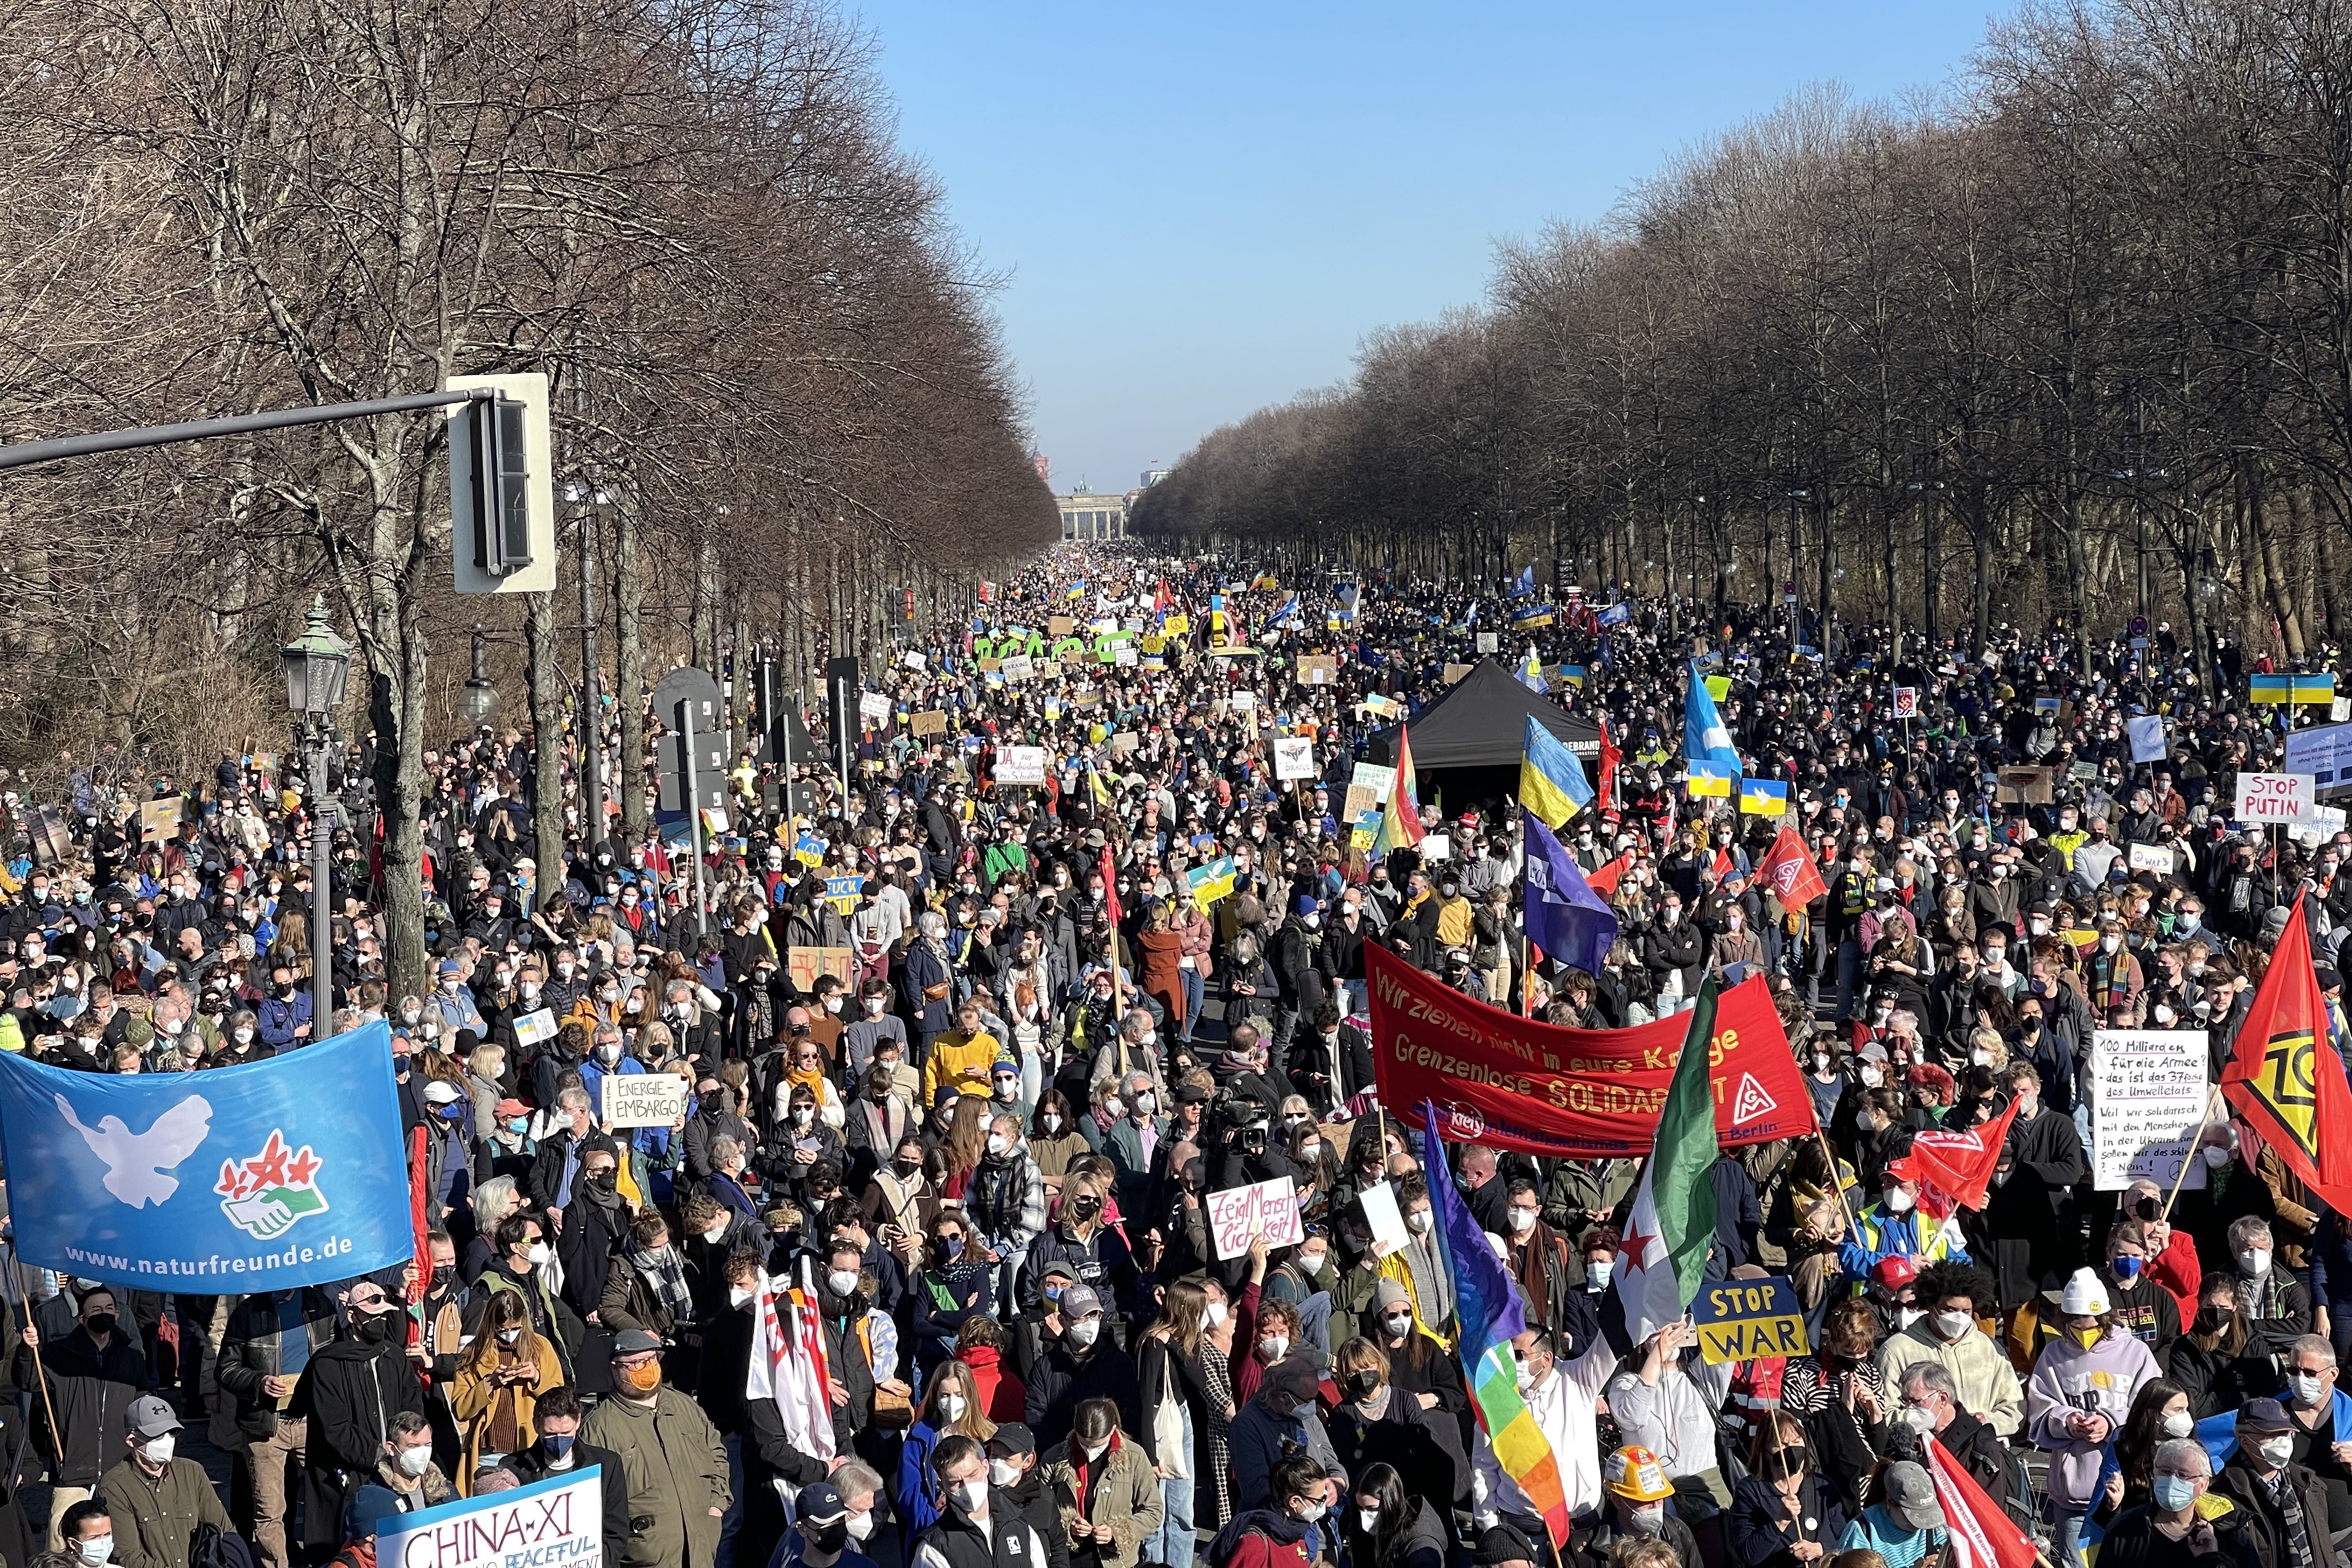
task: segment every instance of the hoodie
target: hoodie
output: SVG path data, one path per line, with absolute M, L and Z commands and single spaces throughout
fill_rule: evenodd
M 2026 1429 L 2033 1443 L 2051 1454 L 2049 1490 L 2053 1505 L 2064 1512 L 2084 1512 L 2095 1498 L 2105 1445 L 2075 1438 L 2065 1430 L 2065 1418 L 2078 1412 L 2105 1415 L 2114 1429 L 2121 1426 L 2142 1384 L 2160 1374 L 2148 1347 L 2125 1331 L 2112 1330 L 2087 1351 L 2070 1336 L 2053 1341 L 2042 1352 L 2026 1384 Z

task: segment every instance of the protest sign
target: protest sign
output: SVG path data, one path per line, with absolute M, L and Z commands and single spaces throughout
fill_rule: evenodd
M 1897 720 L 1909 720 L 1917 718 L 1917 701 L 1918 692 L 1916 687 L 1896 687 L 1894 691 L 1892 716 Z
M 2163 718 L 2158 714 L 2135 715 L 2127 720 L 2127 726 L 2132 761 L 2136 763 L 2163 762 L 2168 752 Z
M 1579 1029 L 1549 1026 L 1466 998 L 1375 944 L 1365 945 L 1377 1089 L 1387 1105 L 1433 1101 L 1445 1116 L 1444 1135 L 1503 1151 L 1564 1156 L 1637 1156 L 1648 1152 L 1686 1028 L 1686 1019 L 1672 1016 L 1626 1029 Z M 1710 1079 L 1720 1143 L 1734 1146 L 1811 1134 L 1812 1105 L 1763 977 L 1758 974 L 1721 992 L 1710 1049 Z
M 1380 718 L 1393 717 L 1402 710 L 1402 704 L 1395 700 L 1381 693 L 1365 693 L 1357 703 L 1359 712 Z
M 2289 835 L 2298 843 L 2315 848 L 2346 826 L 2347 812 L 2341 807 L 2319 805 L 2314 806 L 2310 814 L 2289 827 Z
M 1769 1277 L 1703 1285 L 1690 1308 L 1705 1363 L 1719 1365 L 1749 1360 L 1811 1355 L 1803 1309 L 1789 1278 Z
M 1433 864 L 1452 858 L 1451 838 L 1449 834 L 1433 833 L 1426 835 L 1417 848 L 1423 862 Z
M 599 1115 L 602 1124 L 616 1129 L 649 1126 L 668 1127 L 684 1112 L 689 1084 L 670 1072 L 606 1073 L 602 1077 Z
M 824 878 L 824 899 L 835 911 L 845 918 L 856 912 L 865 879 L 864 874 L 849 874 Z
M 829 974 L 840 981 L 846 992 L 852 976 L 853 953 L 850 948 L 794 945 L 787 948 L 787 972 L 794 985 L 803 994 L 806 995 L 818 978 Z
M 516 1016 L 512 1021 L 512 1028 L 517 1043 L 526 1050 L 534 1050 L 541 1045 L 556 1037 L 560 1031 L 560 1026 L 551 1007 Z
M 1341 812 L 1341 819 L 1352 824 L 1360 822 L 1369 811 L 1383 805 L 1393 789 L 1396 773 L 1395 768 L 1358 762 L 1354 766 Z
M 2313 776 L 2315 795 L 2352 788 L 2352 724 L 2331 724 L 2291 731 L 2284 740 L 2284 770 L 2290 774 L 2305 773 Z
M 1225 700 L 1229 710 L 1238 712 L 1255 711 L 1256 707 L 1256 697 L 1255 692 L 1246 689 L 1235 689 Z
M 602 1468 L 591 1466 L 575 1474 L 552 1476 L 533 1483 L 415 1511 L 397 1513 L 375 1521 L 374 1561 L 387 1568 L 604 1568 Z
M 869 728 L 887 727 L 891 712 L 890 699 L 883 693 L 868 692 L 861 695 L 859 702 L 859 714 L 862 724 Z
M 918 738 L 944 734 L 947 728 L 947 717 L 944 710 L 932 710 L 911 714 L 908 726 L 911 735 Z
M 1030 656 L 1017 655 L 1004 658 L 1001 661 L 1000 669 L 1007 683 L 1015 683 L 1031 679 L 1034 674 L 1034 663 Z
M 1290 1178 L 1280 1177 L 1208 1194 L 1207 1205 L 1216 1258 L 1227 1260 L 1248 1253 L 1252 1241 L 1262 1236 L 1270 1249 L 1303 1240 L 1297 1192 Z
M 1322 686 L 1337 684 L 1337 659 L 1329 655 L 1300 655 L 1298 661 L 1298 679 L 1301 684 L 1310 686 Z
M 1292 782 L 1313 778 L 1316 773 L 1312 739 L 1305 737 L 1277 738 L 1274 743 L 1275 773 L 1278 782 Z
M 1175 637 L 1186 635 L 1190 629 L 1190 617 L 1184 615 L 1171 614 L 1165 616 L 1161 627 L 1162 635 L 1168 637 Z
M 1490 655 L 1498 652 L 1499 639 L 1498 634 L 1492 632 L 1477 632 L 1475 636 L 1475 651 L 1483 655 Z
M 2242 772 L 2237 774 L 2232 817 L 2236 821 L 2262 826 L 2284 825 L 2309 815 L 2314 803 L 2314 781 L 2312 775 L 2296 773 L 2272 773 Z
M 0 1159 L 5 1159 L 17 1253 L 25 1263 L 144 1289 L 263 1292 L 352 1277 L 408 1260 L 415 1247 L 388 1026 L 379 1019 L 301 1051 L 199 1074 L 106 1075 L 75 1072 L 0 1052 Z
M 1443 679 L 1444 684 L 1450 686 L 1457 683 L 1470 673 L 1475 666 L 1468 664 L 1449 663 L 1444 667 Z
M 2128 869 L 2135 871 L 2147 871 L 2168 877 L 2173 871 L 2175 860 L 2173 851 L 2166 847 L 2133 843 L 2128 847 Z
M 2050 772 L 2048 768 L 2016 767 L 2001 769 L 1998 797 L 2004 804 L 2018 803 L 2028 805 L 2048 805 L 2054 797 L 2050 791 Z
M 2100 1028 L 2094 1032 L 2091 1059 L 2095 1187 L 2098 1190 L 2119 1191 L 2144 1175 L 2168 1190 L 2179 1176 L 2204 1118 L 2210 1096 L 2208 1037 L 2203 1030 L 2141 1031 Z M 2201 1184 L 2201 1165 L 2189 1175 L 2191 1184 Z
M 1114 757 L 1125 757 L 1133 755 L 1140 747 L 1140 735 L 1139 731 L 1123 731 L 1115 732 L 1108 737 L 1108 744 Z
M 1044 748 L 1032 746 L 1010 746 L 999 749 L 993 781 L 1000 784 L 1044 785 L 1046 778 L 1047 756 Z
M 142 843 L 165 843 L 177 836 L 184 804 L 184 797 L 173 795 L 165 798 L 147 801 L 140 805 Z
M 61 815 L 54 805 L 38 806 L 32 814 L 28 835 L 36 864 L 53 865 L 64 860 L 73 852 L 71 837 Z
M 1410 1241 L 1410 1232 L 1402 1218 L 1393 1185 L 1386 1180 L 1360 1191 L 1359 1202 L 1371 1232 L 1372 1250 L 1375 1256 L 1384 1258 L 1402 1248 Z
M 1048 636 L 1058 638 L 1069 636 L 1075 631 L 1076 623 L 1073 617 L 1066 616 L 1048 616 L 1047 630 Z

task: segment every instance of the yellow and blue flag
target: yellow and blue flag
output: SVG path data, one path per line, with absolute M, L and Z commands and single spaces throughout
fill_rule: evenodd
M 1736 768 L 1727 769 L 1704 758 L 1688 762 L 1685 783 L 1688 795 L 1693 798 L 1731 798 L 1738 773 Z
M 1233 893 L 1235 884 L 1235 869 L 1234 860 L 1228 855 L 1188 869 L 1185 873 L 1188 891 L 1195 906 L 1204 911 L 1215 903 Z
M 2298 705 L 2332 702 L 2335 695 L 2335 678 L 2333 674 L 2293 674 L 2263 675 L 2250 676 L 2250 700 L 2255 704 Z
M 1749 777 L 1742 779 L 1739 788 L 1739 811 L 1747 815 L 1780 816 L 1786 812 L 1790 787 L 1787 782 Z
M 1542 665 L 1531 642 L 1517 674 L 1521 684 L 1530 689 L 1540 693 L 1548 689 Z
M 1695 775 L 1701 763 L 1711 764 L 1711 773 L 1728 779 L 1739 776 L 1743 765 L 1696 662 L 1686 668 L 1687 689 L 1684 734 L 1685 756 Z
M 1518 789 L 1520 804 L 1547 826 L 1555 829 L 1593 799 L 1594 792 L 1586 777 L 1580 759 L 1531 713 L 1526 719 L 1523 757 Z

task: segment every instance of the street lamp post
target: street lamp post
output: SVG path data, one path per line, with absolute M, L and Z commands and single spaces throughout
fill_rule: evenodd
M 487 676 L 486 648 L 488 638 L 485 628 L 478 622 L 471 632 L 469 678 L 459 693 L 457 703 L 459 714 L 468 727 L 478 730 L 487 728 L 492 723 L 499 705 L 499 693 Z
M 312 1040 L 323 1039 L 331 1031 L 332 991 L 332 941 L 330 857 L 332 828 L 329 795 L 329 753 L 335 738 L 332 716 L 344 700 L 352 647 L 331 630 L 323 595 L 315 595 L 305 632 L 280 651 L 297 743 L 308 752 L 312 816 L 311 876 Z

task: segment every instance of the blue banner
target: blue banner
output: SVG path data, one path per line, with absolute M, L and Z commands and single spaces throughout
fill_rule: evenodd
M 266 1291 L 349 1278 L 406 1261 L 415 1251 L 405 1162 L 387 1026 L 380 1020 L 316 1046 L 256 1063 L 192 1073 L 106 1075 L 70 1071 L 0 1053 L 0 1158 L 5 1158 L 16 1249 L 28 1263 L 131 1288 L 195 1294 Z

